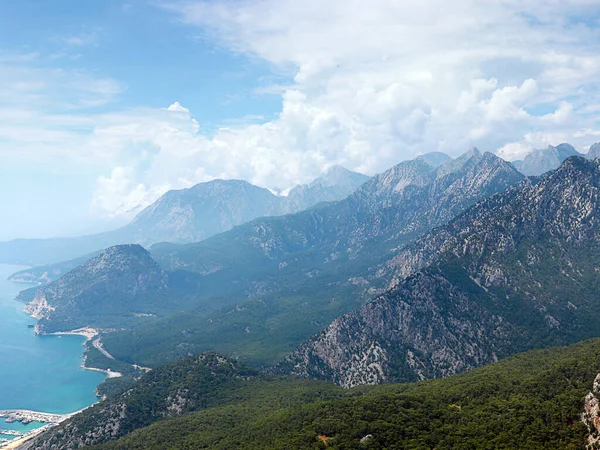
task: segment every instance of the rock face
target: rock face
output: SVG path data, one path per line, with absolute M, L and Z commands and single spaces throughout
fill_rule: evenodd
M 138 245 L 121 245 L 109 248 L 52 283 L 38 289 L 33 300 L 26 305 L 25 311 L 40 320 L 37 326 L 39 332 L 69 331 L 85 326 L 93 326 L 97 324 L 97 319 L 102 316 L 104 325 L 111 322 L 115 325 L 129 317 L 138 314 L 154 314 L 158 308 L 153 301 L 169 288 L 169 276 L 161 270 L 145 249 Z
M 555 147 L 553 146 L 549 146 L 545 149 L 537 149 L 528 154 L 519 165 L 519 170 L 524 174 L 530 176 L 536 176 L 555 169 L 567 158 L 573 156 L 582 156 L 574 147 L 569 144 L 564 143 Z
M 513 353 L 538 346 L 569 343 L 597 335 L 596 323 L 600 309 L 599 278 L 600 264 L 600 160 L 590 161 L 574 156 L 564 162 L 561 167 L 534 184 L 526 182 L 482 201 L 444 226 L 433 231 L 400 253 L 388 263 L 397 276 L 396 287 L 359 310 L 338 318 L 324 331 L 306 342 L 276 370 L 306 377 L 330 379 L 344 386 L 445 376 L 465 370 Z
M 202 240 L 259 217 L 272 216 L 297 212 L 324 201 L 342 200 L 368 179 L 365 175 L 349 171 L 340 167 L 335 167 L 311 184 L 295 187 L 287 197 L 280 197 L 266 189 L 238 180 L 216 180 L 196 185 L 188 189 L 169 191 L 151 205 L 139 213 L 131 223 L 114 231 L 75 238 L 35 239 L 21 239 L 8 242 L 0 242 L 0 262 L 30 265 L 44 265 L 68 260 L 115 245 L 136 243 L 147 246 L 159 242 L 189 243 Z
M 600 402 L 598 398 L 600 395 L 600 374 L 598 374 L 594 381 L 592 391 L 585 397 L 584 406 L 584 411 L 582 414 L 581 419 L 588 429 L 588 433 L 586 449 L 591 450 L 597 449 L 600 444 Z
M 207 407 L 226 402 L 226 398 L 219 398 L 225 386 L 235 395 L 236 388 L 248 383 L 258 375 L 256 372 L 215 354 L 205 354 L 191 357 L 156 369 L 144 376 L 134 386 L 123 394 L 112 397 L 86 410 L 56 428 L 50 430 L 34 441 L 30 448 L 44 450 L 67 450 L 101 444 L 119 437 L 157 421 L 180 416 Z

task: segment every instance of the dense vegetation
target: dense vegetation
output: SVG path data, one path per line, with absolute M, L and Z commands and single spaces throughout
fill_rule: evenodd
M 408 384 L 371 386 L 345 390 L 318 382 L 278 379 L 256 378 L 242 388 L 235 384 L 235 394 L 218 406 L 208 404 L 205 409 L 177 418 L 160 421 L 120 439 L 94 448 L 103 449 L 229 449 L 233 448 L 256 449 L 272 448 L 311 449 L 327 448 L 449 449 L 580 449 L 584 447 L 588 429 L 580 420 L 586 394 L 591 391 L 593 382 L 600 369 L 600 340 L 596 339 L 566 347 L 532 351 L 459 375 L 444 379 Z M 221 384 L 221 394 L 227 389 Z

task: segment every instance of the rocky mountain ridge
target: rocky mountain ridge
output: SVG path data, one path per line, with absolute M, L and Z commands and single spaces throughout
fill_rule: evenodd
M 598 295 L 600 260 L 597 255 L 600 244 L 600 162 L 574 157 L 566 160 L 560 168 L 535 183 L 525 183 L 483 200 L 446 225 L 434 230 L 394 257 L 389 263 L 397 275 L 396 287 L 362 308 L 337 319 L 321 333 L 301 345 L 277 370 L 311 378 L 328 379 L 347 387 L 363 384 L 411 380 L 450 375 L 493 361 L 497 358 L 532 347 L 562 344 L 597 335 L 594 321 L 600 313 L 600 299 Z
M 194 312 L 181 312 L 170 318 L 136 328 L 135 336 L 129 331 L 106 336 L 104 341 L 111 353 L 128 361 L 137 360 L 152 366 L 184 351 L 197 352 L 209 350 L 240 354 L 242 347 L 260 349 L 251 356 L 264 364 L 264 357 L 275 358 L 281 352 L 290 351 L 303 339 L 316 332 L 336 317 L 360 306 L 388 287 L 394 274 L 386 264 L 406 243 L 435 226 L 440 225 L 487 195 L 502 191 L 524 178 L 510 164 L 491 154 L 473 149 L 455 160 L 435 168 L 419 158 L 401 163 L 367 182 L 347 199 L 283 217 L 259 219 L 202 242 L 183 246 L 161 244 L 153 247 L 150 252 L 165 270 L 191 270 L 201 275 L 204 296 L 208 293 L 219 299 L 222 308 L 207 316 Z M 277 336 L 276 342 L 265 343 L 266 335 Z M 223 305 L 223 299 L 236 300 L 234 306 Z M 135 339 L 136 346 L 127 344 Z

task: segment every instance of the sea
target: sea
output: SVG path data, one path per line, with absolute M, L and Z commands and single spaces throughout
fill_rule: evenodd
M 0 410 L 15 409 L 22 409 L 61 414 L 77 411 L 98 401 L 95 394 L 96 388 L 106 377 L 104 373 L 82 369 L 85 337 L 81 336 L 37 336 L 29 325 L 34 325 L 37 321 L 21 311 L 24 305 L 14 300 L 18 292 L 30 286 L 24 284 L 8 282 L 7 277 L 25 267 L 0 264 Z M 10 430 L 25 432 L 44 424 L 36 423 L 25 425 L 17 422 L 8 424 L 0 417 L 0 443 L 5 439 L 11 439 L 16 436 L 2 434 L 2 430 Z

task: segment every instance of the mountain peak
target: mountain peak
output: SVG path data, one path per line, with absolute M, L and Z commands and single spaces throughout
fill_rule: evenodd
M 571 144 L 563 143 L 556 146 L 549 145 L 546 149 L 536 149 L 525 156 L 520 166 L 520 171 L 524 174 L 530 176 L 536 176 L 555 169 L 567 158 L 571 156 L 580 156 L 580 154 Z
M 308 184 L 309 187 L 314 187 L 318 185 L 325 187 L 340 186 L 352 190 L 348 194 L 355 190 L 358 186 L 368 180 L 369 177 L 360 173 L 349 170 L 340 165 L 333 165 L 325 173 Z
M 600 157 L 600 143 L 594 143 L 590 148 L 588 152 L 585 156 L 589 159 L 595 159 Z
M 471 147 L 465 154 L 465 155 L 470 157 L 475 156 L 480 156 L 481 154 L 481 153 L 477 147 Z
M 453 159 L 448 155 L 441 152 L 430 152 L 418 156 L 414 159 L 418 159 L 424 161 L 433 167 L 436 168 L 448 162 Z

